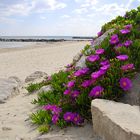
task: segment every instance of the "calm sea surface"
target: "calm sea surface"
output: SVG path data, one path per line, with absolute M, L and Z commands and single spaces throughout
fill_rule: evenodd
M 0 38 L 5 39 L 31 39 L 35 40 L 37 39 L 41 39 L 52 40 L 50 39 L 58 40 L 62 39 L 67 40 L 75 40 L 77 39 L 73 39 L 72 36 L 0 36 Z M 21 47 L 25 47 L 38 43 L 36 42 L 6 42 L 0 41 L 0 48 L 14 48 Z M 82 38 L 81 40 L 83 40 Z

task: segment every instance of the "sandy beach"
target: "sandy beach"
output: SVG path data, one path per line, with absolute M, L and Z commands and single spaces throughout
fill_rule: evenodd
M 78 42 L 74 41 L 66 41 L 68 42 L 64 42 L 44 43 L 37 43 L 33 45 L 27 46 L 29 47 L 19 48 L 10 48 L 12 49 L 5 48 L 1 48 L 0 51 L 0 65 L 1 63 L 0 70 L 0 78 L 7 78 L 11 76 L 17 76 L 19 79 L 24 80 L 26 77 L 27 76 L 36 71 L 43 71 L 49 74 L 51 74 L 57 71 L 62 68 L 66 65 L 72 61 L 73 56 L 75 56 L 85 45 L 89 43 L 88 41 L 82 41 Z
M 40 44 L 36 46 L 31 46 L 26 48 L 6 49 L 0 49 L 0 65 L 1 63 L 0 72 L 0 78 L 6 78 L 10 76 L 16 76 L 23 80 L 25 79 L 25 77 L 38 70 L 43 71 L 49 74 L 53 73 L 64 67 L 66 65 L 71 62 L 73 58 L 88 42 L 64 42 L 59 43 L 55 43 L 47 44 Z M 20 94 L 12 98 L 8 99 L 6 103 L 0 105 L 0 140 L 36 140 L 40 135 L 36 129 L 30 122 L 29 115 L 35 111 L 35 105 L 31 104 L 31 101 L 36 98 L 36 94 L 28 95 L 26 89 L 21 89 Z M 50 132 L 47 136 L 49 140 L 53 140 L 57 138 L 57 140 L 63 140 L 68 138 L 66 137 L 73 137 L 74 140 L 98 140 L 92 136 L 93 132 L 92 128 L 92 124 L 88 124 L 83 127 L 72 127 L 62 130 L 57 130 Z

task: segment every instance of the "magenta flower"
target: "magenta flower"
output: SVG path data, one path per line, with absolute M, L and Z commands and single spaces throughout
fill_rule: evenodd
M 85 80 L 82 84 L 81 86 L 85 88 L 91 86 L 92 84 L 92 80 Z
M 100 86 L 97 86 L 93 88 L 90 93 L 89 96 L 92 97 L 96 98 L 97 97 L 101 97 L 101 94 L 104 90 L 104 88 Z
M 128 78 L 121 78 L 119 84 L 120 82 L 120 87 L 125 91 L 127 91 L 131 89 L 132 87 L 132 83 L 130 79 Z
M 84 68 L 82 69 L 81 69 L 75 72 L 74 75 L 74 76 L 78 77 L 86 74 L 89 72 L 89 68 Z
M 100 31 L 100 32 L 97 33 L 98 37 L 99 37 L 104 34 Z
M 90 42 L 91 46 L 95 45 L 94 44 L 94 42 L 93 38 Z
M 98 70 L 100 71 L 94 72 L 91 74 L 92 79 L 96 80 L 97 79 L 104 75 L 106 72 L 107 71 L 102 70 Z
M 71 95 L 74 99 L 75 98 L 79 96 L 80 92 L 78 90 L 74 90 Z
M 126 29 L 123 29 L 119 31 L 123 34 L 127 34 L 130 33 L 130 30 Z
M 59 119 L 59 115 L 55 114 L 52 116 L 52 121 L 55 125 L 57 123 Z
M 72 122 L 74 117 L 74 114 L 71 112 L 66 112 L 63 116 L 63 117 L 66 122 Z
M 79 124 L 83 123 L 83 118 L 77 113 L 73 113 L 74 117 L 73 118 L 73 123 L 77 125 L 81 125 Z
M 47 80 L 50 81 L 51 81 L 51 76 L 48 76 Z
M 64 92 L 64 95 L 67 95 L 71 93 L 71 90 L 70 89 L 66 89 Z
M 99 55 L 104 53 L 106 51 L 103 49 L 97 49 L 95 52 L 95 54 Z
M 70 81 L 69 83 L 68 81 L 67 87 L 70 88 L 74 87 L 75 83 L 75 81 Z
M 111 36 L 110 40 L 110 44 L 113 44 L 111 45 L 116 44 L 120 41 L 119 40 L 118 35 L 116 34 L 115 34 Z
M 106 71 L 110 68 L 110 64 L 106 65 L 105 65 L 100 68 L 101 70 Z
M 95 62 L 99 60 L 100 59 L 99 55 L 91 55 L 87 57 L 87 61 L 91 62 Z
M 132 29 L 132 24 L 128 24 L 130 25 L 125 25 L 124 28 L 130 30 Z
M 62 109 L 59 107 L 55 105 L 51 105 L 50 104 L 43 106 L 43 109 L 47 111 L 50 110 L 48 111 L 52 111 L 52 114 L 58 114 L 62 112 Z
M 125 47 L 129 47 L 133 42 L 131 40 L 127 40 L 124 44 Z
M 109 60 L 104 60 L 100 62 L 101 67 L 102 66 L 107 65 L 109 64 Z
M 125 64 L 127 65 L 124 65 L 120 68 L 124 71 L 130 70 L 134 69 L 134 64 Z
M 123 46 L 123 43 L 120 43 L 116 45 L 115 48 L 119 48 Z
M 124 61 L 128 59 L 128 55 L 120 55 L 116 57 L 118 59 L 122 61 Z

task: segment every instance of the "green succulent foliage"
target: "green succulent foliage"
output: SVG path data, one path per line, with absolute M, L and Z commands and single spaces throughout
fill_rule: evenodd
M 29 93 L 33 93 L 33 92 L 38 90 L 42 87 L 47 85 L 51 83 L 48 81 L 42 81 L 44 82 L 37 83 L 33 83 L 29 84 L 26 88 Z
M 130 56 L 131 62 L 134 63 L 136 70 L 140 70 L 140 39 L 136 39 L 138 40 L 135 40 L 130 48 L 131 55 Z
M 42 110 L 39 110 L 35 113 L 31 113 L 33 114 L 29 117 L 31 118 L 33 124 L 41 125 L 46 124 L 50 124 L 51 120 L 51 118 L 50 114 L 46 111 Z
M 125 17 L 119 16 L 106 24 L 102 28 L 102 33 L 110 29 L 114 28 L 114 32 L 108 35 L 108 37 L 99 45 L 94 47 L 95 49 L 94 51 L 89 44 L 81 51 L 85 56 L 94 55 L 96 49 L 103 48 L 106 52 L 100 56 L 100 60 L 93 63 L 86 61 L 86 67 L 90 68 L 90 72 L 84 76 L 76 77 L 72 74 L 77 70 L 75 69 L 68 72 L 64 71 L 60 71 L 52 75 L 50 83 L 53 90 L 51 91 L 39 93 L 37 99 L 34 99 L 32 103 L 36 104 L 40 106 L 47 105 L 47 104 L 56 105 L 62 108 L 62 112 L 60 114 L 60 118 L 56 125 L 62 128 L 66 127 L 67 125 L 71 125 L 70 123 L 66 123 L 63 118 L 64 113 L 68 111 L 69 112 L 76 112 L 80 114 L 84 119 L 91 121 L 91 115 L 90 106 L 91 102 L 94 98 L 88 96 L 93 87 L 101 85 L 105 89 L 100 98 L 118 101 L 122 96 L 127 93 L 122 90 L 119 82 L 122 77 L 133 78 L 135 72 L 140 70 L 140 24 L 139 17 L 140 7 L 138 7 L 137 10 L 132 10 L 126 13 Z M 49 111 L 45 111 L 41 109 L 37 112 L 32 114 L 31 117 L 33 123 L 39 125 L 38 129 L 41 133 L 48 132 L 52 124 L 52 115 Z M 84 88 L 81 85 L 83 81 L 91 79 L 91 73 L 97 71 L 101 68 L 100 62 L 105 59 L 109 60 L 111 66 L 105 74 L 94 82 L 90 87 Z M 70 80 L 75 80 L 75 86 L 70 90 L 76 90 L 80 91 L 80 95 L 73 101 L 71 95 L 64 95 L 64 91 L 68 88 L 65 86 Z M 131 40 L 134 42 L 127 49 L 125 46 L 118 48 L 114 45 L 110 45 L 110 37 L 114 34 L 118 34 L 120 43 L 125 43 L 125 41 Z M 133 28 L 129 34 L 123 35 L 119 31 L 124 28 L 124 26 L 128 24 L 132 24 Z M 134 63 L 136 70 L 123 71 L 121 68 L 124 64 Z M 119 54 L 127 54 L 130 58 L 126 61 L 120 61 L 115 57 Z M 32 92 L 33 91 L 40 88 L 43 85 L 30 85 L 28 90 Z
M 138 12 L 136 16 L 136 23 L 139 24 L 140 24 L 140 12 Z

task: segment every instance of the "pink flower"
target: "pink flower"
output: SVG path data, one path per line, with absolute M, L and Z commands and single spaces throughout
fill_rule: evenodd
M 79 70 L 77 70 L 74 74 L 74 76 L 78 77 L 86 74 L 89 72 L 89 68 L 83 68 Z
M 71 95 L 74 99 L 75 98 L 79 96 L 80 92 L 78 90 L 74 90 Z
M 104 75 L 106 72 L 104 70 L 100 70 L 96 72 L 93 72 L 91 75 L 92 79 L 96 80 L 97 79 Z
M 124 44 L 125 47 L 129 47 L 133 42 L 131 40 L 127 40 Z
M 100 59 L 99 55 L 91 55 L 87 57 L 87 61 L 91 62 L 95 62 L 99 60 Z
M 74 87 L 75 83 L 75 81 L 70 81 L 69 83 L 68 81 L 67 87 L 70 88 Z
M 120 55 L 116 57 L 118 59 L 122 61 L 124 61 L 128 59 L 128 55 Z
M 99 37 L 104 34 L 100 31 L 100 32 L 97 33 L 98 37 Z
M 97 87 L 94 87 L 91 91 L 89 95 L 90 97 L 94 97 L 97 98 L 95 97 L 100 97 L 102 92 L 104 91 L 104 88 L 100 86 L 95 86 Z
M 66 89 L 64 92 L 64 95 L 67 95 L 71 93 L 71 90 L 70 89 Z
M 124 65 L 120 68 L 124 71 L 130 70 L 134 69 L 134 64 L 125 64 L 127 65 Z
M 132 29 L 132 24 L 128 24 L 130 25 L 125 25 L 124 28 L 129 30 Z
M 104 60 L 100 62 L 100 65 L 105 66 L 103 65 L 108 65 L 109 64 L 109 60 Z
M 123 34 L 127 34 L 130 33 L 130 30 L 126 29 L 123 29 L 119 31 Z
M 116 34 L 115 34 L 111 36 L 110 40 L 110 44 L 112 44 L 113 45 L 118 43 L 119 41 L 118 35 Z
M 85 88 L 91 86 L 92 82 L 92 80 L 85 80 L 82 84 L 81 86 Z
M 95 52 L 95 54 L 99 55 L 104 53 L 106 51 L 103 49 L 97 49 Z
M 128 78 L 121 78 L 120 81 L 120 87 L 125 91 L 127 91 L 131 89 L 132 87 L 132 83 L 130 79 Z

